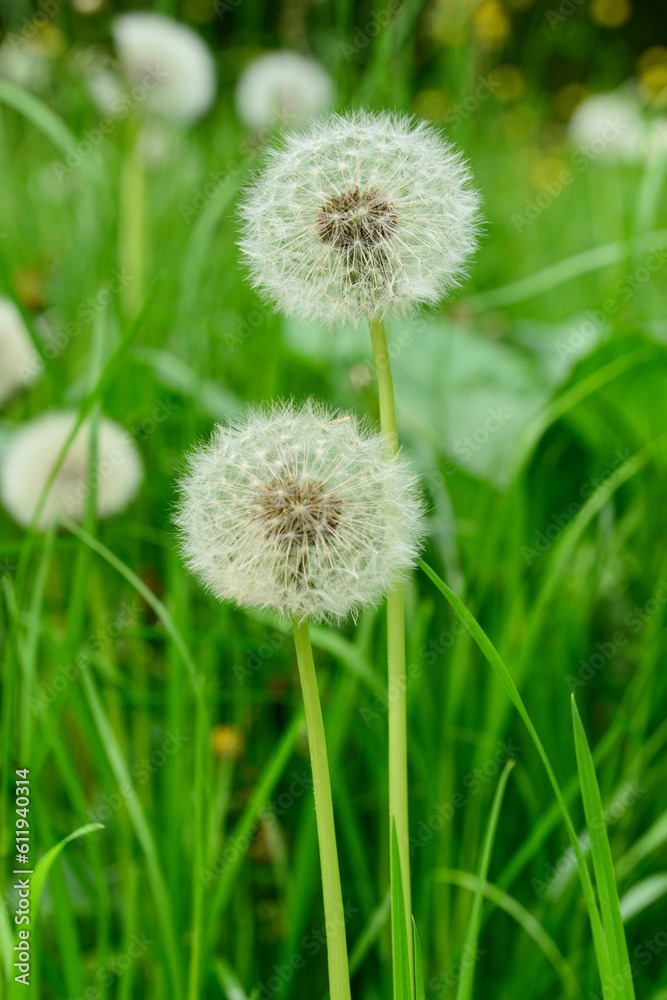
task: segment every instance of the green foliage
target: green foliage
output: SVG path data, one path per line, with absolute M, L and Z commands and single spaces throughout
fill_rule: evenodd
M 31 769 L 31 858 L 52 868 L 39 905 L 32 969 L 40 1000 L 69 998 L 181 1000 L 197 967 L 200 997 L 267 1000 L 326 995 L 327 980 L 315 821 L 294 654 L 284 623 L 216 604 L 182 567 L 171 519 L 182 454 L 243 402 L 312 394 L 378 418 L 368 333 L 303 328 L 259 303 L 244 278 L 235 245 L 237 194 L 256 166 L 258 149 L 235 117 L 232 87 L 243 65 L 265 45 L 311 48 L 336 76 L 340 106 L 393 107 L 431 115 L 471 159 L 489 226 L 462 292 L 440 309 L 389 327 L 401 445 L 422 475 L 431 528 L 423 572 L 407 584 L 411 833 L 417 998 L 492 997 L 496 1000 L 667 996 L 665 755 L 667 560 L 666 495 L 667 359 L 664 157 L 639 166 L 594 159 L 576 172 L 560 111 L 565 84 L 611 89 L 632 74 L 642 47 L 656 43 L 636 8 L 631 32 L 597 26 L 588 1 L 552 28 L 546 15 L 562 4 L 480 3 L 451 38 L 443 33 L 442 4 L 362 4 L 272 5 L 246 0 L 213 19 L 207 3 L 165 1 L 159 9 L 190 21 L 217 51 L 221 93 L 210 115 L 190 130 L 171 134 L 169 152 L 145 174 L 146 272 L 138 309 L 130 308 L 119 245 L 119 191 L 132 130 L 122 120 L 88 149 L 99 120 L 82 80 L 80 54 L 89 43 L 106 46 L 112 5 L 86 17 L 71 4 L 57 4 L 52 82 L 39 96 L 0 81 L 0 291 L 18 301 L 44 362 L 43 376 L 2 408 L 0 453 L 17 426 L 52 407 L 108 416 L 127 426 L 142 454 L 147 474 L 138 499 L 116 519 L 27 535 L 0 510 L 2 705 L 0 709 L 0 843 L 6 873 L 13 862 L 13 770 Z M 385 620 L 378 610 L 339 630 L 311 630 L 323 697 L 355 999 L 384 1000 L 392 990 L 386 766 Z M 11 978 L 12 892 L 0 909 L 0 977 Z M 573 177 L 531 221 L 526 207 L 564 167 Z M 481 44 L 481 18 L 513 23 L 504 47 Z M 474 92 L 500 66 L 518 70 L 516 90 Z M 461 975 L 467 945 L 480 952 L 473 983 Z M 53 844 L 101 824 L 54 858 Z M 567 701 L 573 693 L 581 714 L 573 742 Z M 18 32 L 31 5 L 22 3 L 6 28 Z

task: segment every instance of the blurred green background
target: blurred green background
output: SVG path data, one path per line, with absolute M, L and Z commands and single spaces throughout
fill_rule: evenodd
M 466 153 L 483 196 L 486 226 L 470 278 L 443 307 L 390 326 L 401 440 L 424 478 L 431 532 L 425 557 L 466 602 L 500 650 L 520 688 L 582 830 L 569 702 L 574 691 L 595 754 L 624 911 L 637 997 L 667 998 L 667 803 L 665 795 L 667 550 L 665 433 L 667 429 L 667 208 L 664 197 L 667 141 L 630 157 L 591 142 L 576 146 L 567 122 L 590 94 L 624 89 L 645 129 L 660 137 L 667 99 L 667 57 L 662 10 L 647 0 L 505 0 L 367 3 L 239 0 L 160 2 L 150 8 L 186 23 L 206 41 L 215 58 L 219 90 L 211 111 L 190 128 L 164 130 L 144 166 L 146 256 L 143 294 L 122 277 L 123 201 L 137 122 L 121 120 L 105 131 L 85 79 L 91 65 L 111 59 L 110 22 L 133 5 L 81 1 L 1 2 L 4 45 L 29 47 L 33 64 L 19 89 L 0 89 L 0 291 L 17 302 L 46 360 L 42 377 L 3 406 L 0 450 L 22 423 L 50 408 L 97 407 L 131 431 L 147 473 L 139 496 L 123 514 L 74 534 L 56 530 L 32 539 L 0 511 L 3 667 L 1 852 L 7 873 L 13 864 L 14 768 L 30 767 L 32 852 L 35 859 L 85 823 L 105 826 L 67 845 L 51 869 L 34 933 L 30 995 L 46 999 L 186 998 L 194 927 L 202 932 L 200 997 L 324 997 L 327 979 L 315 823 L 292 644 L 282 622 L 214 603 L 182 567 L 170 521 L 184 451 L 244 402 L 310 394 L 378 416 L 369 339 L 364 330 L 327 332 L 276 316 L 250 290 L 235 246 L 237 195 L 256 167 L 266 135 L 251 134 L 237 118 L 233 92 L 242 70 L 262 52 L 287 48 L 315 56 L 335 80 L 335 107 L 396 108 L 432 120 Z M 492 856 L 473 996 L 503 1000 L 600 996 L 587 916 L 561 822 L 537 754 L 502 688 L 428 580 L 416 573 L 407 598 L 414 908 L 423 946 L 428 1000 L 457 996 L 471 883 L 502 762 L 515 757 Z M 329 743 L 355 997 L 371 1000 L 391 995 L 383 610 L 341 630 L 313 629 Z M 9 875 L 0 918 L 2 980 L 10 979 L 15 896 Z M 206 696 L 197 711 L 189 668 L 202 675 Z

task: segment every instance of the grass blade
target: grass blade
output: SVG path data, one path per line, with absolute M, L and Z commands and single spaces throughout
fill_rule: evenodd
M 405 912 L 405 906 L 402 885 L 402 876 L 395 824 L 392 820 L 391 841 L 391 901 L 392 923 L 392 943 L 394 982 L 394 1000 L 411 1000 L 412 992 L 412 985 L 410 981 L 408 954 L 407 928 L 404 916 Z
M 482 628 L 460 599 L 423 559 L 418 564 L 450 604 L 460 621 L 468 631 L 495 672 L 523 720 L 542 761 L 560 808 L 576 859 L 579 874 L 588 910 L 595 949 L 598 969 L 605 993 L 605 1000 L 612 997 L 609 987 L 611 976 L 607 943 L 602 925 L 591 878 L 568 808 L 549 759 L 516 686 L 503 660 Z
M 591 852 L 598 891 L 602 921 L 608 941 L 611 972 L 618 990 L 618 983 L 623 983 L 618 997 L 634 1000 L 635 995 L 615 876 L 612 856 L 607 833 L 605 816 L 592 757 L 575 700 L 572 695 L 572 710 L 576 756 L 585 816 L 591 843 Z
M 424 974 L 423 957 L 420 940 L 416 923 L 413 916 L 413 930 L 414 944 L 415 966 L 415 1000 L 426 1000 L 426 996 Z
M 30 891 L 31 905 L 30 922 L 32 926 L 37 926 L 41 896 L 50 870 L 67 843 L 103 828 L 103 824 L 97 823 L 90 823 L 78 828 L 60 841 L 44 854 L 38 862 L 30 879 Z M 21 995 L 23 984 L 17 985 L 16 980 L 12 978 L 8 991 L 8 1000 Z
M 466 933 L 463 954 L 471 955 L 476 954 L 481 922 L 483 887 L 487 879 L 493 845 L 505 790 L 509 776 L 515 764 L 515 760 L 509 760 L 502 771 L 495 794 L 484 839 L 478 874 L 478 880 Z M 457 989 L 456 1000 L 471 1000 L 473 985 L 475 963 L 471 961 L 462 962 L 462 972 Z
M 523 930 L 538 946 L 552 966 L 561 981 L 567 997 L 584 997 L 575 975 L 554 941 L 534 915 L 514 898 L 494 884 L 487 882 L 481 885 L 482 894 L 495 906 L 501 909 L 516 921 Z M 436 881 L 460 886 L 475 893 L 480 885 L 478 877 L 469 872 L 446 868 L 437 870 L 435 875 Z

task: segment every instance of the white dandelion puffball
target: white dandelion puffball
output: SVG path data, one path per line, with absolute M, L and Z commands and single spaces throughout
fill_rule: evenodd
M 397 577 L 414 563 L 423 529 L 422 507 L 415 477 L 400 457 L 386 457 L 386 441 L 352 416 L 339 417 L 323 406 L 308 401 L 303 407 L 277 403 L 267 411 L 252 409 L 230 426 L 218 425 L 210 441 L 191 454 L 188 471 L 180 483 L 180 500 L 176 521 L 180 529 L 184 555 L 190 568 L 216 597 L 243 606 L 269 608 L 286 615 L 318 621 L 337 619 L 380 601 Z
M 96 489 L 96 504 L 98 517 L 107 517 L 124 509 L 135 496 L 143 477 L 142 463 L 132 437 L 120 425 L 103 417 L 97 427 L 97 458 L 95 468 L 90 470 L 90 424 L 84 422 L 66 453 L 44 503 L 38 524 L 39 530 L 45 530 L 52 521 L 61 515 L 76 521 L 82 519 L 91 490 Z M 77 413 L 51 411 L 25 424 L 14 434 L 3 457 L 0 490 L 3 505 L 17 522 L 27 527 L 31 522 L 42 492 L 58 457 L 77 420 Z
M 201 38 L 190 28 L 163 15 L 149 12 L 137 12 L 117 16 L 112 25 L 112 33 L 123 73 L 129 86 L 144 91 L 143 96 L 135 102 L 140 106 L 145 105 L 146 110 L 184 124 L 194 122 L 208 111 L 214 100 L 216 89 L 215 65 L 211 52 Z
M 603 160 L 633 163 L 641 162 L 647 154 L 648 127 L 643 118 L 639 102 L 630 92 L 616 91 L 592 95 L 580 103 L 573 113 L 568 124 L 568 132 L 572 143 L 593 158 L 599 157 Z
M 465 162 L 433 127 L 402 115 L 361 111 L 344 115 L 332 114 L 286 136 L 281 147 L 271 152 L 264 170 L 247 193 L 242 208 L 243 226 L 241 247 L 247 259 L 255 287 L 281 311 L 334 326 L 349 321 L 356 325 L 360 318 L 380 319 L 387 313 L 405 314 L 420 303 L 437 303 L 457 283 L 477 243 L 479 200 Z
M 4 404 L 17 392 L 36 379 L 42 368 L 42 362 L 16 305 L 8 298 L 0 297 L 0 405 Z
M 256 130 L 288 125 L 298 126 L 303 124 L 310 118 L 326 111 L 333 104 L 334 88 L 331 78 L 322 66 L 315 60 L 295 52 L 280 51 L 262 55 L 249 64 L 240 78 L 236 89 L 235 98 L 238 116 L 245 125 Z

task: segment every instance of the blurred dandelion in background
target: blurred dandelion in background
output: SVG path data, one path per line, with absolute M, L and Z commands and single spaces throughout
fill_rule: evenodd
M 210 109 L 216 94 L 216 72 L 212 54 L 205 42 L 189 27 L 163 15 L 150 12 L 135 12 L 121 15 L 112 22 L 111 29 L 119 64 L 112 67 L 101 65 L 91 68 L 88 84 L 94 101 L 104 113 L 118 113 L 123 107 L 123 99 L 129 100 L 139 115 L 156 115 L 183 125 L 193 124 Z
M 329 109 L 334 99 L 334 86 L 332 80 L 320 62 L 295 52 L 281 51 L 264 54 L 255 59 L 246 67 L 237 84 L 235 95 L 235 103 L 239 118 L 249 128 L 257 130 L 303 125 L 308 119 Z
M 39 354 L 35 348 L 20 312 L 12 300 L 0 296 L 0 406 L 6 402 L 21 389 L 36 379 L 41 367 Z
M 89 495 L 95 490 L 97 516 L 104 518 L 122 511 L 136 496 L 143 477 L 143 465 L 137 449 L 129 433 L 118 424 L 102 417 L 97 428 L 97 455 L 95 467 L 90 469 L 91 424 L 86 422 L 81 426 L 69 447 L 49 489 L 38 520 L 38 529 L 44 530 L 61 516 L 79 522 L 83 517 Z M 1 469 L 0 494 L 4 506 L 17 522 L 26 527 L 31 523 L 41 496 L 60 453 L 76 423 L 77 413 L 51 411 L 20 426 L 12 436 L 3 457 Z

